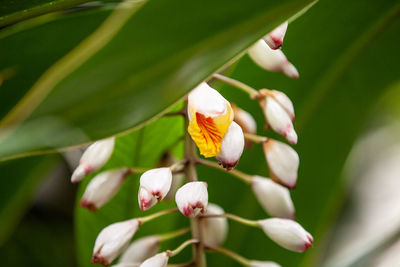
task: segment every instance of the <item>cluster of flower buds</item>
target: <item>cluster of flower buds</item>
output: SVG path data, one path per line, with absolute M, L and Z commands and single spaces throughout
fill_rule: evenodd
M 221 247 L 228 234 L 228 218 L 253 227 L 261 228 L 270 239 L 286 249 L 297 252 L 303 252 L 313 244 L 313 237 L 295 221 L 295 210 L 289 190 L 296 187 L 299 156 L 292 147 L 282 142 L 258 135 L 256 122 L 250 113 L 232 104 L 217 91 L 209 86 L 205 81 L 188 93 L 186 122 L 188 134 L 186 140 L 185 158 L 180 161 L 167 155 L 160 167 L 145 171 L 140 177 L 140 185 L 138 191 L 138 203 L 141 211 L 146 211 L 164 199 L 175 199 L 177 208 L 158 212 L 142 217 L 112 224 L 99 233 L 94 246 L 92 263 L 108 265 L 120 255 L 117 266 L 165 267 L 170 259 L 188 245 L 199 243 L 195 246 L 220 252 L 237 260 L 246 266 L 263 267 L 275 267 L 280 265 L 269 261 L 249 260 Z M 252 221 L 230 214 L 225 213 L 224 209 L 215 204 L 208 203 L 208 191 L 206 183 L 197 179 L 197 175 L 193 173 L 196 163 L 220 169 L 232 170 L 231 173 L 249 184 L 261 206 L 272 218 Z M 263 111 L 268 126 L 286 138 L 293 145 L 297 143 L 297 135 L 294 129 L 294 107 L 290 99 L 281 91 L 262 89 L 257 91 L 246 85 L 244 91 L 248 92 L 253 99 L 257 99 Z M 162 235 L 153 235 L 139 239 L 129 244 L 140 225 L 164 215 L 178 211 L 189 218 L 199 227 L 196 231 L 192 228 L 194 238 L 185 242 L 175 250 L 159 252 L 160 242 L 187 233 L 185 229 Z M 297 71 L 280 50 L 288 24 L 285 22 L 249 49 L 248 53 L 255 62 L 264 68 L 273 71 L 280 71 L 291 77 L 298 78 Z M 132 167 L 103 171 L 90 181 L 82 198 L 81 205 L 94 211 L 100 208 L 116 194 L 127 176 L 140 169 Z M 72 175 L 72 182 L 77 182 L 87 175 L 102 168 L 111 156 L 114 146 L 114 137 L 93 143 L 84 153 L 77 168 Z M 249 148 L 254 143 L 262 144 L 271 178 L 245 174 L 233 169 L 237 166 L 245 147 Z M 198 158 L 194 145 L 198 147 L 200 154 L 207 158 L 214 157 L 223 168 L 210 161 Z M 181 186 L 184 177 L 187 182 Z M 240 88 L 237 81 L 233 85 Z

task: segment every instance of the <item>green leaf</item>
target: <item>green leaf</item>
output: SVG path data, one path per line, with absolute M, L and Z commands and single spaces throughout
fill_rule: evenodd
M 140 127 L 178 101 L 190 90 L 225 64 L 278 24 L 287 19 L 308 4 L 310 0 L 276 2 L 263 0 L 217 1 L 151 0 L 138 9 L 143 2 L 126 2 L 112 14 L 97 31 L 49 69 L 36 83 L 19 103 L 3 120 L 0 124 L 3 130 L 0 142 L 0 157 L 4 158 L 77 145 L 125 131 L 134 127 Z M 3 38 L 0 43 L 9 42 L 9 38 Z

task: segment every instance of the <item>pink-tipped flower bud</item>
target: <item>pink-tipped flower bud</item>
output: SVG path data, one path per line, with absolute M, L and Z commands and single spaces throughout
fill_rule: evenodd
M 299 74 L 296 68 L 289 62 L 284 54 L 281 50 L 274 50 L 270 48 L 264 40 L 258 40 L 253 46 L 249 48 L 248 53 L 251 59 L 258 65 L 262 68 L 266 70 L 273 71 L 278 71 L 283 73 L 289 77 L 294 78 L 298 78 Z
M 222 166 L 228 170 L 235 168 L 239 161 L 243 151 L 244 147 L 244 135 L 242 130 L 240 126 L 236 123 L 232 122 L 227 131 L 221 143 L 221 149 L 219 153 L 216 158 Z
M 81 206 L 87 208 L 92 211 L 95 211 L 101 207 L 113 197 L 118 191 L 127 176 L 133 172 L 128 168 L 123 168 L 106 171 L 101 173 L 96 176 L 91 180 L 84 193 L 81 202 Z
M 280 267 L 282 266 L 274 262 L 270 261 L 258 261 L 252 260 L 250 263 L 249 267 Z
M 268 237 L 279 245 L 289 250 L 297 252 L 303 252 L 308 249 L 312 245 L 313 241 L 313 237 L 298 223 L 292 220 L 287 219 L 275 218 L 271 218 L 269 219 L 261 220 L 258 222 L 260 226 Z
M 270 177 L 275 181 L 289 188 L 294 188 L 296 187 L 298 167 L 299 167 L 299 157 L 297 153 L 293 148 L 286 144 L 276 140 L 270 139 L 263 143 L 263 148 L 270 172 Z
M 140 179 L 140 184 L 138 196 L 139 206 L 142 211 L 147 210 L 152 207 L 158 202 L 159 202 L 166 196 L 170 189 L 172 181 L 172 173 L 170 168 L 166 167 L 162 168 L 158 168 L 147 171 L 143 173 Z
M 246 111 L 240 108 L 233 104 L 231 104 L 232 108 L 234 112 L 234 120 L 242 129 L 244 133 L 255 134 L 256 134 L 257 128 L 256 122 L 252 115 Z M 248 148 L 253 144 L 250 140 L 245 140 L 245 147 Z
M 169 258 L 168 254 L 166 252 L 162 252 L 162 253 L 157 254 L 154 256 L 150 258 L 149 258 L 140 265 L 140 267 L 167 267 L 168 262 Z
M 220 246 L 225 240 L 227 236 L 228 230 L 228 223 L 227 218 L 221 218 L 209 218 L 203 219 L 201 224 L 203 237 L 203 242 L 208 246 Z M 215 204 L 209 203 L 207 207 L 206 215 L 220 215 L 225 213 L 223 209 L 219 206 Z
M 115 258 L 119 256 L 124 249 L 129 245 L 129 242 L 138 229 L 139 223 L 137 219 L 129 220 L 112 224 L 103 229 L 99 234 L 96 239 L 92 259 L 92 263 L 108 266 Z
M 73 173 L 71 178 L 71 182 L 75 183 L 80 181 L 87 175 L 102 168 L 109 159 L 113 151 L 115 142 L 115 138 L 111 137 L 103 140 L 98 141 L 89 146 L 83 154 L 81 158 L 78 166 Z
M 131 243 L 129 246 L 121 256 L 118 265 L 123 264 L 130 264 L 139 266 L 143 262 L 150 257 L 156 255 L 159 249 L 160 239 L 156 236 L 149 236 L 142 238 L 138 239 Z
M 251 183 L 252 189 L 255 195 L 259 202 L 266 212 L 268 212 L 271 216 L 292 219 L 294 219 L 295 215 L 295 211 L 293 203 L 290 196 L 289 190 L 285 187 L 281 185 L 276 183 L 270 179 L 258 176 L 254 176 Z
M 206 212 L 206 208 L 208 204 L 208 197 L 207 184 L 204 182 L 189 182 L 184 185 L 180 188 L 178 190 L 175 197 L 175 200 L 179 209 L 181 213 L 187 217 L 192 218 L 196 217 L 200 214 L 204 214 Z
M 271 49 L 280 49 L 283 44 L 284 37 L 286 33 L 288 25 L 288 23 L 287 21 L 285 22 L 276 28 L 272 31 L 266 36 L 264 38 L 265 41 Z

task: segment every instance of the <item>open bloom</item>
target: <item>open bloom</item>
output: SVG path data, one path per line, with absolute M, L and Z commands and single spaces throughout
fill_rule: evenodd
M 221 143 L 221 149 L 219 153 L 216 158 L 220 163 L 223 167 L 229 170 L 233 169 L 238 163 L 242 154 L 244 147 L 244 135 L 242 130 L 240 126 L 236 123 L 232 122 L 227 131 Z
M 207 83 L 203 82 L 193 90 L 191 92 L 188 97 L 188 112 L 189 122 L 188 131 L 194 141 L 199 149 L 201 154 L 206 157 L 214 157 L 220 152 L 222 140 L 232 121 L 234 115 L 229 102 L 220 94 L 214 89 L 210 87 Z
M 157 254 L 154 256 L 150 258 L 149 258 L 140 265 L 140 267 L 167 267 L 168 262 L 169 258 L 168 254 L 166 252 L 162 252 L 162 253 Z
M 208 197 L 207 184 L 203 182 L 189 182 L 184 185 L 180 188 L 178 190 L 175 197 L 175 200 L 180 211 L 184 215 L 189 218 L 193 218 L 200 214 L 204 214 L 206 212 L 206 208 L 208 204 Z
M 138 266 L 148 258 L 153 256 L 157 253 L 159 248 L 160 242 L 159 238 L 156 236 L 149 236 L 142 238 L 138 239 L 131 243 L 129 246 L 121 256 L 118 264 L 124 264 L 122 263 L 131 264 L 135 264 Z
M 155 205 L 156 203 L 161 201 L 167 194 L 170 189 L 172 181 L 172 173 L 170 168 L 165 167 L 163 168 L 158 168 L 147 171 L 143 173 L 140 179 L 140 184 L 138 196 L 139 205 L 141 210 L 143 211 L 148 209 Z
M 240 108 L 233 104 L 232 103 L 232 108 L 234 112 L 234 121 L 241 127 L 243 132 L 246 133 L 252 134 L 256 134 L 257 128 L 256 122 L 252 115 L 246 111 Z M 253 143 L 249 140 L 245 140 L 245 147 L 247 148 L 251 146 L 252 144 Z
M 228 223 L 227 218 L 220 217 L 222 218 L 209 218 L 203 219 L 201 226 L 202 227 L 203 241 L 207 246 L 220 246 L 225 240 L 227 235 L 228 229 Z M 219 215 L 225 213 L 223 209 L 219 206 L 215 204 L 209 203 L 207 207 L 206 215 L 214 215 L 212 214 Z
M 267 35 L 264 38 L 265 41 L 271 49 L 278 49 L 282 46 L 284 38 L 285 35 L 287 30 L 288 24 L 287 20 L 286 22 L 285 22 L 276 28 Z
M 292 78 L 298 78 L 299 74 L 297 70 L 294 65 L 289 62 L 284 54 L 281 50 L 275 50 L 271 49 L 267 43 L 262 39 L 258 41 L 250 48 L 249 47 L 248 54 L 253 61 L 258 65 L 264 69 L 270 71 L 278 71 L 283 73 Z
M 106 171 L 101 173 L 96 176 L 91 180 L 84 193 L 81 202 L 81 206 L 86 207 L 90 210 L 95 211 L 105 204 L 108 201 L 116 194 L 123 183 L 125 179 L 132 171 L 128 168 L 122 168 Z
M 87 175 L 98 170 L 105 165 L 105 164 L 109 159 L 114 149 L 115 137 L 110 138 L 98 141 L 89 146 L 83 154 L 81 158 L 78 166 L 73 173 L 71 178 L 71 182 L 74 183 L 78 182 L 83 179 Z
M 303 252 L 311 246 L 313 242 L 313 238 L 301 225 L 296 222 L 292 220 L 277 218 L 272 218 L 259 221 L 259 224 L 267 236 L 275 242 L 281 246 L 289 250 L 297 252 Z
M 294 109 L 293 105 L 291 101 L 284 93 L 278 91 L 272 90 L 268 90 L 264 89 L 259 91 L 260 95 L 264 96 L 259 98 L 259 102 L 262 109 L 264 113 L 266 119 L 267 125 L 271 127 L 273 130 L 282 135 L 292 144 L 296 144 L 298 139 L 297 135 L 294 129 L 293 123 L 294 117 Z
M 293 188 L 296 187 L 298 167 L 299 167 L 299 157 L 297 153 L 293 148 L 286 144 L 276 140 L 270 139 L 263 143 L 263 148 L 264 152 L 270 171 L 270 177 L 276 181 L 289 188 Z
M 281 185 L 276 183 L 270 179 L 258 176 L 254 176 L 251 183 L 252 188 L 255 195 L 259 202 L 262 206 L 271 216 L 285 218 L 294 219 L 295 211 L 293 203 L 290 196 L 289 190 L 285 187 Z
M 282 266 L 276 263 L 271 261 L 257 261 L 253 260 L 252 262 L 251 260 L 249 267 L 280 267 Z
M 107 266 L 128 246 L 129 242 L 138 229 L 139 223 L 137 219 L 126 220 L 128 221 L 119 222 L 115 223 L 108 226 L 101 231 L 97 237 L 95 243 L 92 260 L 92 263 L 101 264 Z

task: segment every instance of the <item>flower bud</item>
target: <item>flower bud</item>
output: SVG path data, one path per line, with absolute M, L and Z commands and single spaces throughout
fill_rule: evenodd
M 258 40 L 253 46 L 249 48 L 248 53 L 250 57 L 255 63 L 261 67 L 266 70 L 273 71 L 278 71 L 283 73 L 292 78 L 298 78 L 299 76 L 297 69 L 289 62 L 284 54 L 281 50 L 274 50 L 270 48 L 264 40 Z
M 203 242 L 208 246 L 220 246 L 225 240 L 227 235 L 228 229 L 228 223 L 227 218 L 221 218 L 207 218 L 203 219 L 201 224 L 203 237 Z M 219 206 L 215 204 L 209 203 L 207 207 L 206 215 L 219 215 L 225 213 L 223 209 Z
M 153 256 L 157 254 L 159 247 L 160 241 L 157 236 L 150 236 L 138 239 L 129 245 L 129 246 L 121 256 L 118 264 L 124 263 L 128 263 L 140 265 L 144 261 L 148 258 Z
M 95 211 L 101 207 L 107 202 L 116 194 L 123 183 L 125 179 L 132 171 L 128 168 L 122 168 L 120 169 L 116 169 L 103 172 L 94 177 L 90 182 L 87 187 L 83 195 L 81 202 L 81 207 L 87 207 L 90 211 Z
M 287 112 L 292 121 L 294 120 L 295 116 L 294 107 L 292 102 L 288 96 L 282 92 L 281 91 L 273 90 L 262 89 L 258 91 L 260 94 L 265 96 L 266 97 L 272 97 L 276 102 L 280 104 L 283 109 Z
M 115 223 L 108 226 L 101 231 L 97 237 L 95 243 L 92 260 L 92 263 L 101 264 L 107 266 L 128 246 L 129 242 L 138 229 L 139 223 L 137 219 L 126 220 L 128 221 L 119 222 Z
M 288 23 L 287 21 L 285 22 L 276 28 L 272 31 L 266 36 L 264 38 L 265 41 L 271 49 L 278 49 L 282 46 L 284 37 L 286 33 L 288 25 Z
M 166 252 L 162 252 L 162 253 L 157 254 L 154 256 L 150 258 L 149 258 L 140 265 L 140 267 L 167 267 L 168 262 L 169 258 Z
M 178 190 L 175 197 L 175 200 L 180 211 L 184 215 L 189 218 L 193 218 L 200 214 L 204 214 L 206 212 L 206 208 L 208 204 L 208 197 L 207 184 L 204 182 L 189 182 L 184 185 L 180 188 Z
M 71 182 L 74 183 L 78 182 L 83 179 L 87 175 L 98 170 L 105 165 L 105 164 L 109 159 L 112 153 L 114 148 L 115 138 L 111 137 L 103 140 L 98 141 L 90 145 L 83 154 L 81 158 L 78 166 L 73 173 L 71 178 Z
M 250 263 L 249 267 L 280 267 L 282 266 L 274 262 L 270 261 L 258 261 L 252 260 Z
M 140 179 L 140 184 L 138 196 L 139 204 L 140 209 L 143 211 L 147 210 L 153 206 L 158 202 L 160 202 L 167 194 L 170 189 L 172 181 L 172 173 L 170 168 L 165 167 L 163 168 L 158 168 L 147 171 L 143 173 Z
M 257 199 L 264 209 L 266 211 L 273 217 L 279 217 L 283 218 L 294 219 L 295 211 L 293 203 L 291 199 L 290 194 L 288 189 L 274 182 L 270 179 L 258 176 L 254 176 L 251 183 L 252 189 Z
M 270 171 L 270 176 L 272 179 L 289 188 L 295 188 L 297 180 L 297 173 L 299 165 L 299 157 L 297 153 L 293 148 L 286 144 L 276 140 L 270 139 L 263 143 L 263 148 L 264 152 Z
M 239 161 L 243 151 L 244 147 L 244 137 L 243 132 L 240 126 L 236 122 L 232 122 L 221 143 L 221 149 L 219 153 L 216 158 L 225 169 L 230 170 L 235 168 Z
M 256 134 L 257 128 L 256 122 L 252 115 L 246 111 L 240 108 L 233 104 L 231 104 L 234 112 L 234 120 L 242 129 L 244 133 L 255 134 Z M 248 148 L 253 144 L 250 140 L 245 140 L 245 147 Z
M 258 222 L 261 227 L 267 236 L 272 240 L 281 246 L 289 250 L 297 252 L 303 252 L 308 249 L 312 245 L 313 241 L 313 237 L 305 230 L 304 230 L 302 226 L 296 222 L 292 220 L 277 218 L 271 218 L 269 219 L 261 220 Z

